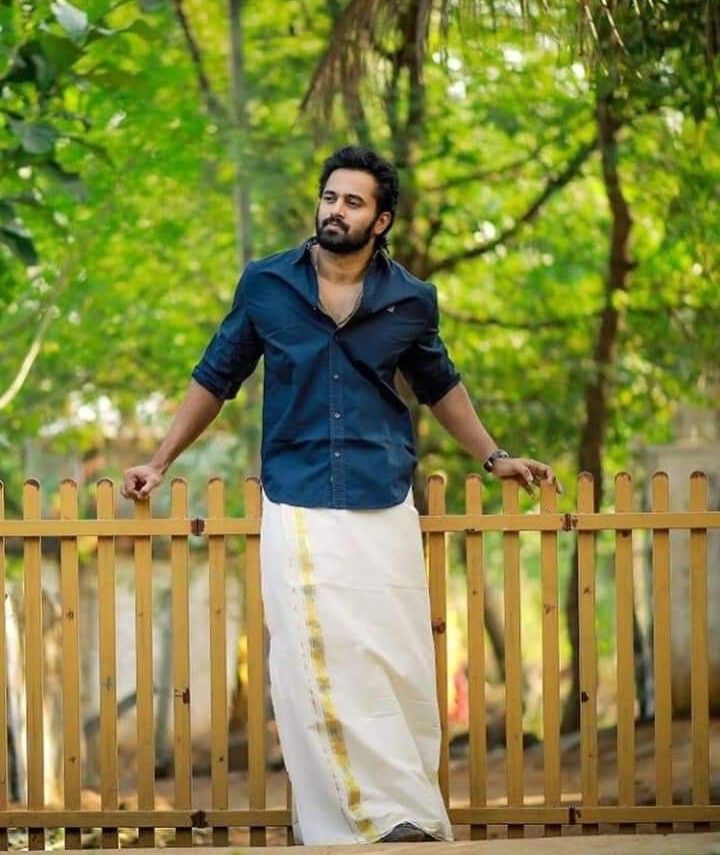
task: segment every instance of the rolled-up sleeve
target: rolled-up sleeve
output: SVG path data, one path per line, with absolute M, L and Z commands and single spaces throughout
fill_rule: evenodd
M 223 400 L 235 398 L 243 382 L 254 370 L 263 352 L 262 342 L 253 325 L 248 309 L 248 283 L 251 276 L 251 265 L 247 266 L 237 287 L 231 309 L 219 326 L 208 345 L 200 361 L 192 371 L 192 377 L 216 397 Z
M 432 303 L 427 326 L 423 332 L 401 356 L 398 367 L 411 386 L 419 402 L 431 406 L 438 401 L 460 381 L 460 375 L 456 370 L 439 333 L 439 315 L 436 289 L 432 285 Z

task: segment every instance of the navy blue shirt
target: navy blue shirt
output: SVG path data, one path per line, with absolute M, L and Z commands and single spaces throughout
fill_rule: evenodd
M 339 327 L 319 306 L 318 282 L 309 251 L 312 240 L 298 247 L 249 264 L 241 277 L 231 310 L 217 329 L 192 377 L 219 399 L 234 399 L 241 385 L 264 356 L 262 484 L 270 500 L 306 507 L 367 509 L 388 507 L 405 501 L 416 461 L 410 412 L 394 386 L 394 374 L 399 368 L 422 403 L 433 405 L 460 381 L 439 334 L 436 287 L 417 279 L 381 251 L 376 252 L 366 273 L 360 305 L 347 323 Z

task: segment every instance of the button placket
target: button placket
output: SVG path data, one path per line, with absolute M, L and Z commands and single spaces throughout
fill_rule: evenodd
M 333 335 L 329 349 L 329 368 L 330 382 L 329 407 L 331 492 L 333 507 L 343 507 L 345 502 L 345 479 L 344 446 L 343 389 L 341 373 L 339 369 L 339 355 L 336 335 Z

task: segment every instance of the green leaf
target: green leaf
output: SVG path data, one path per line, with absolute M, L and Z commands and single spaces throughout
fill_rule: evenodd
M 82 55 L 82 49 L 79 47 L 70 39 L 49 33 L 42 33 L 39 37 L 39 42 L 45 55 L 57 73 L 62 72 L 73 65 Z
M 132 33 L 147 41 L 151 41 L 157 39 L 160 34 L 157 28 L 150 26 L 145 20 L 138 18 L 133 23 L 119 31 L 122 33 Z
M 74 41 L 80 41 L 86 35 L 88 28 L 88 17 L 86 13 L 71 4 L 65 0 L 57 0 L 57 2 L 51 3 L 51 9 L 56 19 L 61 26 Z
M 0 200 L 0 222 L 6 222 L 15 218 L 15 212 L 13 206 L 5 200 Z
M 60 164 L 53 160 L 43 163 L 42 167 L 52 178 L 62 184 L 77 200 L 84 200 L 86 197 L 86 187 L 78 173 L 66 171 Z
M 48 123 L 40 122 L 35 123 L 15 120 L 9 118 L 8 123 L 12 132 L 20 141 L 25 150 L 34 154 L 42 154 L 52 150 L 55 142 L 59 135 L 55 129 Z
M 10 223 L 0 227 L 0 243 L 4 244 L 17 256 L 21 259 L 27 267 L 38 263 L 38 256 L 32 239 L 27 231 L 17 224 Z
M 160 11 L 166 7 L 166 0 L 140 0 L 140 7 L 143 12 L 150 13 Z

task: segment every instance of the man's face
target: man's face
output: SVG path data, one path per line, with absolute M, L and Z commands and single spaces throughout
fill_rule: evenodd
M 391 218 L 389 212 L 378 213 L 376 197 L 377 181 L 370 173 L 358 170 L 341 168 L 331 173 L 322 192 L 316 213 L 316 233 L 319 245 L 326 250 L 340 254 L 348 254 L 362 249 L 378 235 L 387 229 Z

